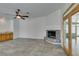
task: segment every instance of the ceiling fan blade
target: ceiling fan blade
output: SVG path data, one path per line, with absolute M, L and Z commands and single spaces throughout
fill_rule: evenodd
M 30 17 L 28 16 L 21 16 L 24 17 Z
M 17 10 L 16 13 L 17 14 L 18 14 Z
M 16 15 L 19 15 L 19 12 L 16 11 Z
M 21 17 L 21 19 L 25 20 L 25 18 Z
M 19 15 L 20 9 L 17 9 L 16 14 L 17 15 Z
M 18 13 L 20 10 L 21 9 L 17 9 Z

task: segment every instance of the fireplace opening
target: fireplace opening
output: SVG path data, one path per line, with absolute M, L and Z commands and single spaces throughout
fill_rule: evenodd
M 56 39 L 56 31 L 49 31 L 48 29 L 47 34 L 48 39 L 49 38 L 53 38 Z

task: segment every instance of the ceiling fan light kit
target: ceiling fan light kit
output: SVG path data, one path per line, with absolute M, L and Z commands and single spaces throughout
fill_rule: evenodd
M 16 16 L 17 19 L 21 19 L 21 17 L 20 16 Z

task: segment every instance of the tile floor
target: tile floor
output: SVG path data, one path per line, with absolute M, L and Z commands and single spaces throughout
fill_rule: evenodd
M 0 56 L 66 56 L 66 55 L 62 48 L 60 47 L 62 46 L 59 46 L 51 44 L 48 43 L 43 40 L 33 39 L 19 38 L 17 39 L 4 42 L 0 42 Z

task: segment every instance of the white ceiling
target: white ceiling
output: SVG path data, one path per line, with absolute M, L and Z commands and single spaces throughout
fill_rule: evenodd
M 65 3 L 0 3 L 0 16 L 11 17 L 11 18 L 14 17 L 16 9 L 21 9 L 23 12 L 24 13 L 26 14 L 26 12 L 30 12 L 29 17 L 30 15 L 30 18 L 40 17 L 45 16 L 53 12 L 58 9 L 59 9 L 65 5 Z

